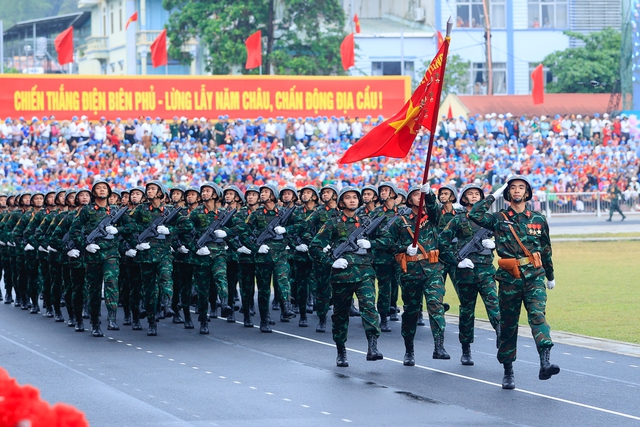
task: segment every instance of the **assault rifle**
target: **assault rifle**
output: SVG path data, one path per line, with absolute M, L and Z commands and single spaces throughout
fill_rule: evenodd
M 117 223 L 124 214 L 128 211 L 128 207 L 122 207 L 114 212 L 113 214 L 105 216 L 91 233 L 87 236 L 86 240 L 87 244 L 93 244 L 97 239 L 113 240 L 114 236 L 106 232 L 106 226 L 112 226 Z
M 69 233 L 67 231 L 63 237 L 62 242 L 64 250 L 65 249 L 68 251 L 74 249 L 76 249 L 75 243 L 73 241 L 70 237 Z
M 361 249 L 357 244 L 357 240 L 361 239 L 371 234 L 379 227 L 381 223 L 388 219 L 385 215 L 381 215 L 371 220 L 372 219 L 367 218 L 364 220 L 362 225 L 351 232 L 346 241 L 343 242 L 333 250 L 332 257 L 336 260 L 340 258 L 346 253 L 357 252 Z
M 157 231 L 157 227 L 171 222 L 184 208 L 180 207 L 175 208 L 170 210 L 166 208 L 161 216 L 157 217 L 143 232 L 138 235 L 137 240 L 139 244 L 147 242 L 152 238 L 159 240 L 164 240 L 166 239 L 165 235 L 159 234 Z
M 272 239 L 280 240 L 284 237 L 275 233 L 274 229 L 278 226 L 282 226 L 287 223 L 287 222 L 293 213 L 296 207 L 293 207 L 288 209 L 280 211 L 282 214 L 277 216 L 272 219 L 265 229 L 260 235 L 255 238 L 255 243 L 258 247 L 264 244 L 265 241 Z M 279 239 L 276 237 L 280 237 Z
M 478 253 L 484 251 L 486 248 L 482 244 L 482 240 L 487 239 L 491 237 L 493 233 L 489 230 L 484 228 L 480 228 L 474 235 L 470 241 L 463 246 L 457 254 L 456 257 L 459 262 L 466 258 L 473 253 Z
M 392 217 L 382 228 L 383 231 L 388 231 L 392 225 L 396 220 L 398 218 L 403 215 L 407 214 L 411 212 L 411 208 L 405 207 L 401 207 L 400 209 L 399 207 L 397 214 Z
M 236 212 L 236 209 L 231 209 L 224 212 L 215 220 L 210 224 L 208 228 L 205 232 L 197 241 L 196 246 L 198 250 L 211 242 L 221 243 L 223 239 L 219 239 L 215 236 L 214 231 L 219 229 L 225 226 L 227 222 L 231 219 Z

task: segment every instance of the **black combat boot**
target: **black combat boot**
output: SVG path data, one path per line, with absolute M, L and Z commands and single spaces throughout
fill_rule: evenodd
M 252 328 L 254 326 L 252 320 L 251 321 L 251 316 L 249 310 L 243 308 L 243 317 L 244 317 L 243 321 L 244 327 L 248 328 Z
M 36 302 L 31 304 L 30 314 L 36 314 L 40 311 L 39 306 L 39 304 L 36 299 Z
M 306 310 L 307 314 L 312 314 L 314 310 L 314 297 L 310 294 L 309 293 L 306 304 Z
M 108 313 L 108 324 L 107 329 L 110 330 L 120 330 L 120 329 L 116 321 L 116 313 L 114 312 L 110 313 Z
M 145 307 L 142 301 L 140 302 L 139 311 L 139 319 L 145 319 L 147 315 L 147 312 Z
M 474 362 L 471 356 L 471 348 L 469 343 L 462 343 L 462 355 L 460 360 L 462 365 L 469 366 L 473 366 Z
M 540 350 L 539 354 L 540 356 L 540 361 L 539 380 L 546 380 L 551 378 L 551 376 L 558 374 L 560 371 L 559 365 L 551 364 L 549 360 L 550 356 L 550 348 L 545 348 Z
M 383 314 L 381 314 L 380 317 L 380 328 L 382 332 L 391 332 L 391 328 L 389 326 L 387 316 Z
M 347 358 L 347 354 L 346 347 L 343 345 L 337 345 L 337 352 L 336 365 L 339 367 L 347 367 L 349 366 Z
M 174 309 L 174 313 L 175 313 L 173 316 L 172 323 L 177 324 L 183 324 L 185 321 L 183 317 L 179 314 L 179 311 L 175 311 Z
M 191 317 L 191 313 L 188 305 L 183 308 L 184 318 L 184 328 L 187 329 L 194 329 L 194 324 Z
M 392 306 L 391 308 L 390 306 L 389 316 L 389 320 L 392 321 L 399 321 L 399 309 L 396 307 Z
M 355 303 L 353 299 L 350 307 L 349 316 L 352 317 L 356 317 L 360 316 L 360 314 L 359 310 L 355 307 Z
M 75 332 L 84 332 L 85 328 L 84 329 L 83 319 L 81 318 L 77 320 L 75 326 Z
M 418 319 L 416 325 L 419 326 L 425 326 L 425 323 L 422 310 L 419 313 Z
M 94 337 L 103 337 L 104 335 L 100 327 L 100 321 L 98 320 L 96 321 L 92 321 L 92 326 L 91 335 Z
M 507 362 L 503 364 L 504 368 L 504 375 L 502 381 L 502 389 L 506 389 L 510 390 L 515 389 L 515 381 L 513 367 L 511 362 Z
M 316 332 L 322 333 L 326 332 L 326 315 L 324 316 L 320 316 L 318 325 L 316 327 Z
M 304 311 L 303 309 L 300 313 L 299 327 L 308 327 L 307 317 L 305 309 Z
M 434 349 L 432 357 L 434 359 L 442 359 L 446 360 L 450 359 L 450 355 L 446 352 L 443 345 L 444 341 L 444 335 L 442 334 L 434 338 Z
M 70 317 L 67 322 L 67 326 L 70 327 L 75 327 L 75 319 L 74 317 Z
M 367 335 L 368 345 L 368 349 L 367 353 L 366 360 L 371 361 L 382 360 L 383 356 L 381 352 L 378 351 L 377 346 L 377 337 L 372 334 Z
M 123 319 L 123 324 L 124 326 L 128 326 L 132 325 L 132 319 L 130 314 L 127 314 L 125 311 L 125 315 Z
M 265 333 L 271 333 L 272 329 L 270 325 L 270 321 L 269 316 L 263 317 L 261 315 L 260 328 L 260 332 Z
M 148 337 L 149 336 L 157 336 L 157 324 L 155 320 L 154 316 L 149 316 L 148 320 L 149 324 L 147 332 Z
M 228 323 L 235 323 L 236 319 L 235 318 L 235 311 L 232 309 L 226 317 L 227 324 Z
M 172 305 L 172 301 L 170 297 L 166 296 L 164 299 L 165 312 L 164 312 L 166 317 L 171 317 L 175 315 L 176 313 L 173 309 Z
M 200 322 L 200 326 L 199 333 L 202 334 L 209 334 L 208 321 L 206 320 Z
M 142 330 L 142 327 L 140 321 L 140 312 L 139 308 L 133 307 L 132 310 L 132 318 L 133 316 L 132 325 L 132 330 Z
M 52 308 L 50 306 L 46 306 L 45 315 L 48 318 L 54 318 L 54 314 Z
M 406 366 L 415 366 L 414 345 L 414 343 L 412 339 L 405 339 L 405 353 L 403 361 L 403 365 Z
M 272 301 L 272 305 L 271 310 L 274 311 L 279 311 L 280 309 L 280 305 L 275 295 Z
M 56 311 L 54 317 L 55 322 L 64 322 L 65 320 L 61 312 L 60 311 Z
M 90 317 L 88 309 L 86 302 L 83 306 L 82 315 L 83 319 L 90 319 Z
M 292 310 L 292 306 L 290 302 L 285 302 L 283 303 L 282 304 L 282 309 L 280 317 L 280 321 L 283 322 L 289 322 L 289 320 L 296 317 L 296 313 Z

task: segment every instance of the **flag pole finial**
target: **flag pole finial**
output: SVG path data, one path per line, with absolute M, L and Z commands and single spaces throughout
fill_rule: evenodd
M 447 21 L 446 36 L 446 37 L 450 37 L 452 28 L 453 26 L 453 20 L 451 15 Z

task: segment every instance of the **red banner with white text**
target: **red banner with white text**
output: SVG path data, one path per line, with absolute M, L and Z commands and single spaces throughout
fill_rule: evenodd
M 109 120 L 149 116 L 169 119 L 176 116 L 216 118 L 220 115 L 228 115 L 232 118 L 283 117 L 347 116 L 351 118 L 382 115 L 388 118 L 400 109 L 410 95 L 410 78 L 400 76 L 369 77 L 235 76 L 66 76 L 62 75 L 44 76 L 2 75 L 0 79 L 0 118 L 12 117 L 29 119 L 33 116 L 55 115 L 57 120 L 70 119 L 74 116 L 87 115 L 91 121 L 104 116 Z

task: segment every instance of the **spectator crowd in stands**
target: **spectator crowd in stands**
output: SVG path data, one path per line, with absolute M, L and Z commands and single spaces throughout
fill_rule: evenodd
M 176 117 L 168 120 L 148 117 L 108 120 L 104 117 L 93 123 L 81 116 L 68 121 L 51 117 L 7 118 L 0 125 L 0 138 L 2 142 L 2 167 L 0 171 L 0 188 L 5 192 L 25 190 L 89 186 L 97 178 L 107 179 L 116 188 L 130 188 L 156 178 L 168 184 L 199 184 L 211 180 L 225 185 L 234 184 L 243 189 L 249 184 L 273 183 L 282 186 L 290 184 L 300 187 L 310 184 L 319 187 L 327 183 L 361 186 L 390 180 L 405 189 L 421 180 L 428 143 L 428 135 L 425 129 L 419 132 L 410 154 L 404 159 L 376 158 L 348 165 L 338 165 L 337 161 L 345 150 L 383 121 L 383 117 L 371 118 L 326 117 L 287 119 L 282 117 L 251 120 L 231 120 L 226 115 L 217 119 Z M 637 196 L 640 150 L 640 129 L 635 116 L 579 115 L 528 117 L 494 113 L 455 118 L 443 117 L 437 126 L 430 177 L 434 187 L 451 182 L 460 187 L 470 182 L 480 182 L 488 191 L 506 177 L 515 173 L 529 175 L 536 192 L 579 192 L 606 191 L 614 180 L 625 195 Z

